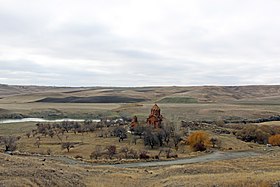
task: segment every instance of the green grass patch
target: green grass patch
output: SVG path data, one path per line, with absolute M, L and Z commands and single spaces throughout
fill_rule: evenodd
M 179 103 L 177 104 L 183 103 L 181 104 L 185 103 L 183 104 L 188 103 L 195 103 L 199 102 L 194 98 L 188 97 L 166 97 L 162 99 L 158 102 L 161 103 Z

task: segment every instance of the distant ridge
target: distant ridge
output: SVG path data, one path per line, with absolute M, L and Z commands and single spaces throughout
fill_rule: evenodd
M 106 103 L 113 102 L 118 103 L 127 102 L 127 103 L 148 101 L 155 102 L 179 103 L 181 102 L 185 103 L 222 102 L 231 102 L 264 103 L 280 104 L 280 85 L 261 85 L 239 86 L 189 86 L 183 87 L 179 86 L 161 87 L 160 86 L 156 87 L 71 87 L 25 86 L 4 85 L 0 83 L 0 101 L 5 102 L 11 102 L 15 96 L 14 101 L 21 102 L 66 102 L 75 103 L 79 102 L 84 103 Z
M 145 101 L 145 99 L 135 98 L 126 97 L 114 96 L 96 96 L 94 97 L 74 97 L 56 98 L 52 98 L 48 97 L 37 101 L 36 102 L 57 103 L 132 103 L 141 102 Z

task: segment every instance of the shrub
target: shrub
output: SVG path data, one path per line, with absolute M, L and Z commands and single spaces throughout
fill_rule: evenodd
M 216 138 L 217 137 L 212 137 L 210 140 L 211 143 L 213 148 L 215 147 L 219 148 L 221 144 L 221 143 L 220 139 Z
M 30 138 L 31 134 L 32 133 L 28 132 L 26 134 L 27 138 Z
M 206 150 L 206 146 L 209 144 L 210 138 L 209 140 L 209 136 L 206 132 L 200 131 L 196 132 L 195 132 L 190 135 L 187 140 L 189 144 L 194 151 L 202 151 Z
M 268 141 L 269 136 L 273 134 L 274 132 L 272 128 L 266 127 L 261 127 L 254 125 L 250 126 L 247 126 L 245 127 L 240 131 L 236 133 L 237 138 L 242 140 L 246 142 L 255 142 L 261 144 L 266 144 Z
M 145 159 L 146 160 L 150 158 L 150 156 L 149 156 L 147 151 L 142 151 L 139 155 L 140 160 L 141 159 Z
M 269 142 L 268 140 L 269 144 L 270 144 L 274 146 L 280 146 L 280 134 L 276 134 L 278 135 L 274 135 L 269 137 Z
M 123 147 L 120 149 L 120 153 L 124 153 L 126 160 L 128 158 L 128 154 L 129 150 L 128 147 Z
M 107 147 L 107 153 L 110 159 L 112 159 L 112 157 L 117 153 L 116 149 L 117 151 L 116 146 L 112 145 L 111 145 Z
M 220 120 L 215 121 L 215 124 L 218 126 L 223 127 L 225 124 L 224 120 L 220 119 Z
M 131 148 L 128 153 L 128 157 L 133 159 L 137 159 L 138 157 L 138 152 L 132 148 Z

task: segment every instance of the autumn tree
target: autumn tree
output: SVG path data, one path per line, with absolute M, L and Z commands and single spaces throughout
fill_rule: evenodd
M 191 147 L 194 151 L 202 151 L 206 150 L 206 146 L 209 144 L 210 138 L 209 140 L 209 135 L 205 132 L 203 131 L 193 132 L 188 138 L 187 141 Z
M 269 142 L 268 140 L 269 144 L 270 144 L 274 146 L 280 146 L 280 134 L 277 134 L 269 137 Z

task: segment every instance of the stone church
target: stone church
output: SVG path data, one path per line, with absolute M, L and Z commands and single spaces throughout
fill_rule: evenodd
M 157 104 L 155 104 L 151 109 L 150 115 L 149 116 L 146 121 L 146 123 L 147 125 L 152 127 L 155 128 L 161 128 L 161 125 L 163 118 L 162 114 L 161 116 L 161 111 Z M 139 123 L 137 117 L 138 116 L 134 116 L 132 119 L 131 124 L 130 122 L 130 127 L 132 130 L 139 125 Z
M 157 104 L 156 104 L 152 107 L 151 112 L 149 116 L 146 121 L 147 125 L 149 125 L 155 128 L 160 128 L 161 126 L 161 122 L 162 124 L 163 117 L 160 112 L 161 112 L 161 111 Z

